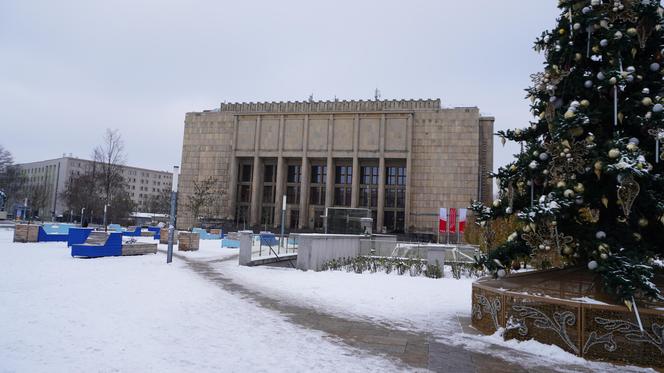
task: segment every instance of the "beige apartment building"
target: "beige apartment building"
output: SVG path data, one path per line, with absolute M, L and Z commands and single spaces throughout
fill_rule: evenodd
M 84 173 L 92 167 L 93 161 L 67 156 L 49 160 L 17 164 L 26 178 L 28 187 L 40 185 L 46 186 L 48 194 L 46 207 L 42 208 L 43 211 L 35 211 L 34 213 L 42 217 L 61 216 L 65 213 L 66 207 L 60 195 L 65 189 L 70 178 Z M 122 174 L 125 179 L 128 192 L 132 200 L 136 205 L 139 211 L 144 208 L 150 197 L 159 195 L 164 191 L 171 191 L 172 179 L 172 173 L 168 172 L 128 166 L 122 166 Z
M 282 195 L 287 197 L 285 224 L 290 229 L 321 230 L 326 207 L 359 207 L 371 209 L 375 230 L 387 233 L 437 233 L 438 213 L 440 207 L 467 207 L 473 199 L 491 200 L 492 184 L 487 175 L 493 168 L 493 118 L 482 116 L 477 107 L 443 108 L 439 99 L 427 100 L 347 101 L 242 103 L 222 104 L 218 110 L 186 113 L 178 204 L 178 228 L 186 228 L 197 224 L 186 205 L 187 198 L 193 192 L 194 182 L 213 177 L 219 190 L 220 218 L 234 221 L 240 226 L 277 228 L 281 223 Z

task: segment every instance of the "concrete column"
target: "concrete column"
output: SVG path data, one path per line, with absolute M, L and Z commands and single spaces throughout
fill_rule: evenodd
M 334 171 L 335 173 L 334 164 L 334 159 L 330 154 L 327 159 L 327 171 L 326 186 L 326 190 L 325 207 L 329 207 L 333 206 L 334 202 L 334 182 L 335 178 Z
M 253 163 L 252 190 L 251 194 L 250 225 L 252 226 L 256 226 L 260 224 L 260 201 L 262 193 L 262 184 L 261 180 L 262 176 L 262 161 L 260 157 L 256 156 L 255 155 Z
M 409 228 L 411 224 L 411 212 L 412 168 L 412 142 L 413 120 L 413 114 L 410 114 L 407 121 L 406 142 L 407 149 L 406 170 L 406 186 L 405 195 L 404 228 L 405 232 L 409 232 Z M 437 211 L 437 206 L 433 209 Z
M 251 261 L 252 251 L 252 243 L 253 245 L 252 239 L 253 231 L 246 230 L 248 231 L 239 231 L 240 238 L 239 265 L 246 266 Z
M 279 227 L 281 223 L 282 209 L 282 204 L 283 196 L 285 191 L 286 173 L 286 167 L 284 159 L 282 156 L 278 157 L 277 170 L 275 191 L 275 195 L 274 228 Z
M 228 219 L 235 219 L 237 204 L 237 189 L 238 181 L 239 161 L 234 155 L 231 160 L 230 178 L 228 194 L 229 202 L 228 206 L 229 206 L 228 210 L 226 214 Z
M 359 159 L 356 154 L 353 159 L 352 189 L 351 200 L 351 207 L 357 208 L 359 203 L 359 186 L 360 184 Z
M 381 156 L 379 160 L 379 172 L 378 176 L 379 180 L 378 185 L 378 192 L 376 228 L 379 233 L 383 233 L 384 218 L 385 198 L 385 179 L 386 175 L 385 170 L 385 158 Z
M 301 181 L 300 197 L 299 212 L 299 220 L 298 225 L 300 229 L 302 229 L 308 226 L 308 211 L 309 203 L 308 199 L 310 187 L 310 162 L 308 158 L 304 157 L 302 158 Z

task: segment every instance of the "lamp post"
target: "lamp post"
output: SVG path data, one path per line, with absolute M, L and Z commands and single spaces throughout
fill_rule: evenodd
M 80 223 L 82 227 L 83 226 L 84 214 L 85 208 L 84 206 L 81 210 L 81 219 Z
M 105 233 L 107 230 L 107 207 L 111 205 L 105 203 L 104 208 L 103 222 L 104 228 Z
M 171 263 L 172 261 L 174 234 L 176 222 L 176 207 L 177 195 L 178 183 L 179 169 L 178 165 L 173 167 L 172 190 L 171 197 L 170 216 L 170 220 L 168 234 L 168 244 L 167 259 L 167 263 Z
M 281 232 L 280 243 L 280 247 L 283 247 L 284 245 L 283 241 L 284 237 L 284 233 L 285 217 L 287 201 L 287 196 L 283 195 L 282 203 L 281 222 Z

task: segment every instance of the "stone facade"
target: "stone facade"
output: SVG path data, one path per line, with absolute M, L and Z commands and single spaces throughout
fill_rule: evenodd
M 491 200 L 492 182 L 485 176 L 493 167 L 492 146 L 493 118 L 481 116 L 478 107 L 442 109 L 440 100 L 395 100 L 391 101 L 352 101 L 245 103 L 223 104 L 217 110 L 186 113 L 178 204 L 178 228 L 187 228 L 196 224 L 186 205 L 187 198 L 193 191 L 195 183 L 214 177 L 219 193 L 217 218 L 233 220 L 241 226 L 279 227 L 281 222 L 281 196 L 288 195 L 286 226 L 295 229 L 315 229 L 319 227 L 324 208 L 332 206 L 365 207 L 372 209 L 378 231 L 436 233 L 438 209 L 442 207 L 467 207 L 472 199 Z

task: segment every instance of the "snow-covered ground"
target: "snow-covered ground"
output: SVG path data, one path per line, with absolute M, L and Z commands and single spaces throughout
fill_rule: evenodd
M 276 299 L 284 299 L 299 305 L 352 318 L 388 324 L 398 328 L 432 333 L 439 342 L 460 346 L 473 351 L 490 354 L 505 359 L 505 353 L 511 353 L 524 366 L 535 370 L 543 365 L 552 367 L 573 364 L 593 371 L 610 372 L 628 372 L 653 371 L 635 367 L 615 366 L 607 363 L 591 362 L 569 353 L 556 346 L 543 344 L 532 340 L 523 342 L 512 340 L 506 341 L 498 334 L 490 336 L 462 333 L 461 323 L 470 323 L 472 279 L 464 278 L 460 280 L 453 279 L 448 269 L 445 273 L 446 278 L 434 279 L 404 275 L 377 273 L 354 274 L 343 271 L 305 272 L 288 268 L 268 267 L 239 267 L 235 259 L 215 264 L 217 270 L 235 281 Z
M 0 372 L 71 372 L 124 371 L 128 372 L 207 371 L 241 372 L 248 371 L 394 371 L 399 369 L 390 361 L 341 346 L 327 339 L 324 334 L 295 326 L 277 314 L 233 295 L 203 280 L 178 261 L 166 266 L 164 254 L 92 259 L 73 259 L 64 243 L 19 244 L 11 242 L 13 231 L 2 229 L 0 233 L 0 255 L 3 259 L 0 274 Z M 195 255 L 201 255 L 214 249 L 207 248 Z
M 217 264 L 219 271 L 230 276 L 233 280 L 271 296 L 278 298 L 285 297 L 296 304 L 306 306 L 349 317 L 389 323 L 396 327 L 427 332 L 434 330 L 447 331 L 459 327 L 455 315 L 469 313 L 469 301 L 473 279 L 466 278 L 457 280 L 451 278 L 433 279 L 422 277 L 399 276 L 395 274 L 373 273 L 356 274 L 343 271 L 304 272 L 288 268 L 266 267 L 239 267 L 236 260 Z M 448 270 L 445 276 L 452 276 Z

